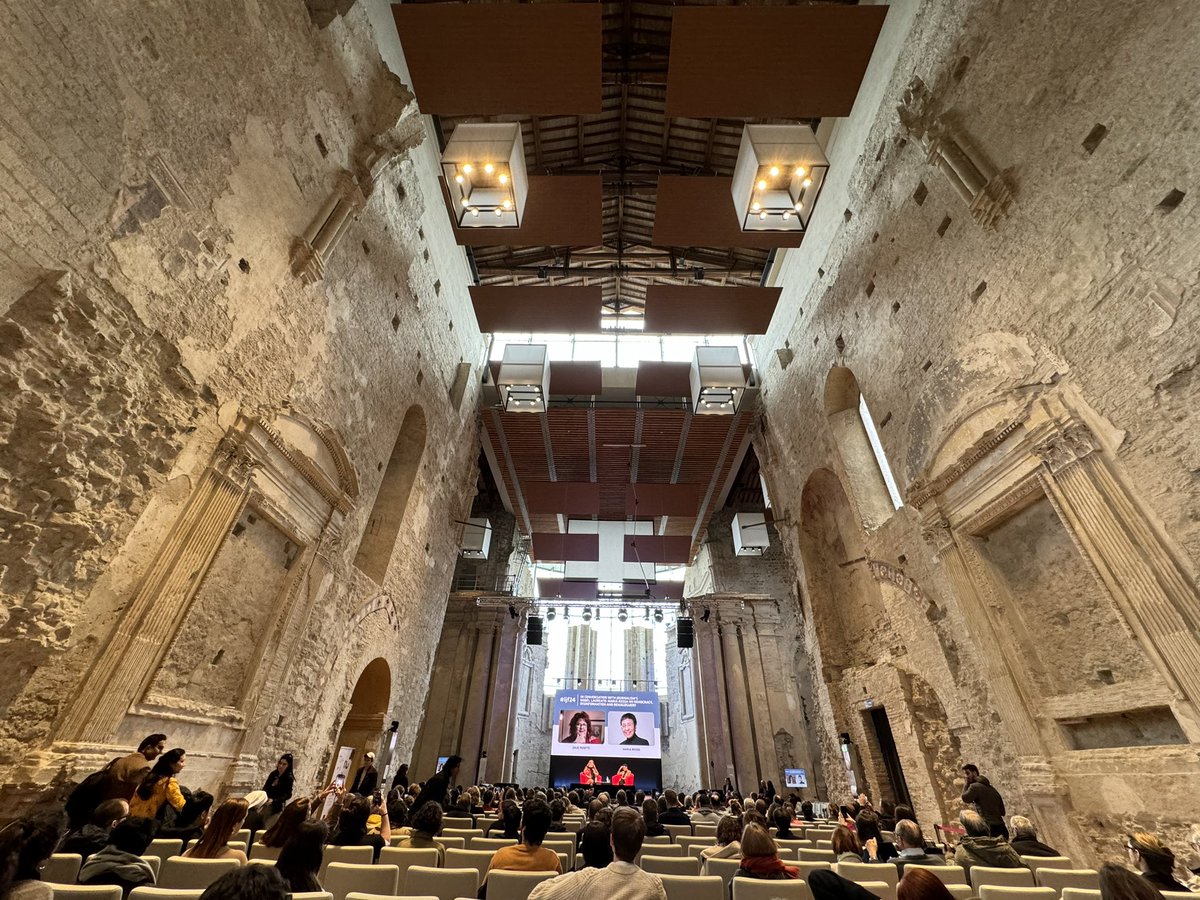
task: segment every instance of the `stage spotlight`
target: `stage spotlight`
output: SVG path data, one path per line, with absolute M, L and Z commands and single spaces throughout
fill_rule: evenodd
M 627 621 L 628 617 L 628 611 L 624 608 L 620 608 L 617 617 L 619 621 L 623 623 Z
M 662 623 L 664 619 L 664 614 L 661 608 L 654 611 L 654 621 L 657 623 Z
M 556 610 L 552 607 L 548 609 L 546 617 L 548 621 L 553 621 L 556 617 Z
M 710 609 L 706 606 L 701 617 L 701 621 L 706 622 L 710 621 Z
M 512 619 L 517 619 L 518 615 L 517 611 L 514 605 L 510 604 L 508 606 L 508 613 Z
M 590 607 L 585 607 L 583 611 L 582 617 L 584 622 L 590 622 L 592 618 L 592 611 Z

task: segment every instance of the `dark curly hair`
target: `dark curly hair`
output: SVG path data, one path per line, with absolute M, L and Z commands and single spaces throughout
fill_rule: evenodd
M 39 866 L 51 856 L 63 833 L 65 823 L 63 815 L 56 811 L 47 811 L 17 820 L 0 831 L 0 897 L 7 897 L 14 883 L 27 880 L 39 880 Z

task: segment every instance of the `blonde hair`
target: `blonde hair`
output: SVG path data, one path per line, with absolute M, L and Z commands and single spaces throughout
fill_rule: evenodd
M 745 826 L 740 843 L 742 856 L 777 856 L 777 846 L 767 830 L 761 825 L 752 823 Z
M 1171 874 L 1174 868 L 1175 860 L 1173 851 L 1162 843 L 1158 835 L 1150 832 L 1138 831 L 1128 835 L 1130 842 L 1151 871 L 1162 874 Z

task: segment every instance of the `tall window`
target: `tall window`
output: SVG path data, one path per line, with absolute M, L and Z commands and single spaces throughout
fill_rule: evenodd
M 403 421 L 355 558 L 355 565 L 365 574 L 380 584 L 384 581 L 425 447 L 427 432 L 425 416 L 421 407 L 415 404 L 407 410 Z
M 904 505 L 901 497 L 877 431 L 864 397 L 860 393 L 859 400 L 859 414 L 877 463 L 880 473 L 883 478 L 889 493 L 894 508 L 899 509 Z
M 827 379 L 825 393 L 826 410 L 830 427 L 842 464 L 848 488 L 862 522 L 869 528 L 877 528 L 889 519 L 893 513 L 904 504 L 867 404 L 852 370 L 844 367 L 833 367 Z

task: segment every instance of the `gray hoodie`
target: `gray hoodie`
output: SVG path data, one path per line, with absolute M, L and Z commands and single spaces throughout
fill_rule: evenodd
M 134 887 L 144 885 L 153 885 L 155 881 L 154 873 L 149 863 L 139 856 L 122 851 L 110 844 L 84 861 L 78 877 L 78 883 L 83 884 L 117 885 L 122 887 L 125 895 Z

